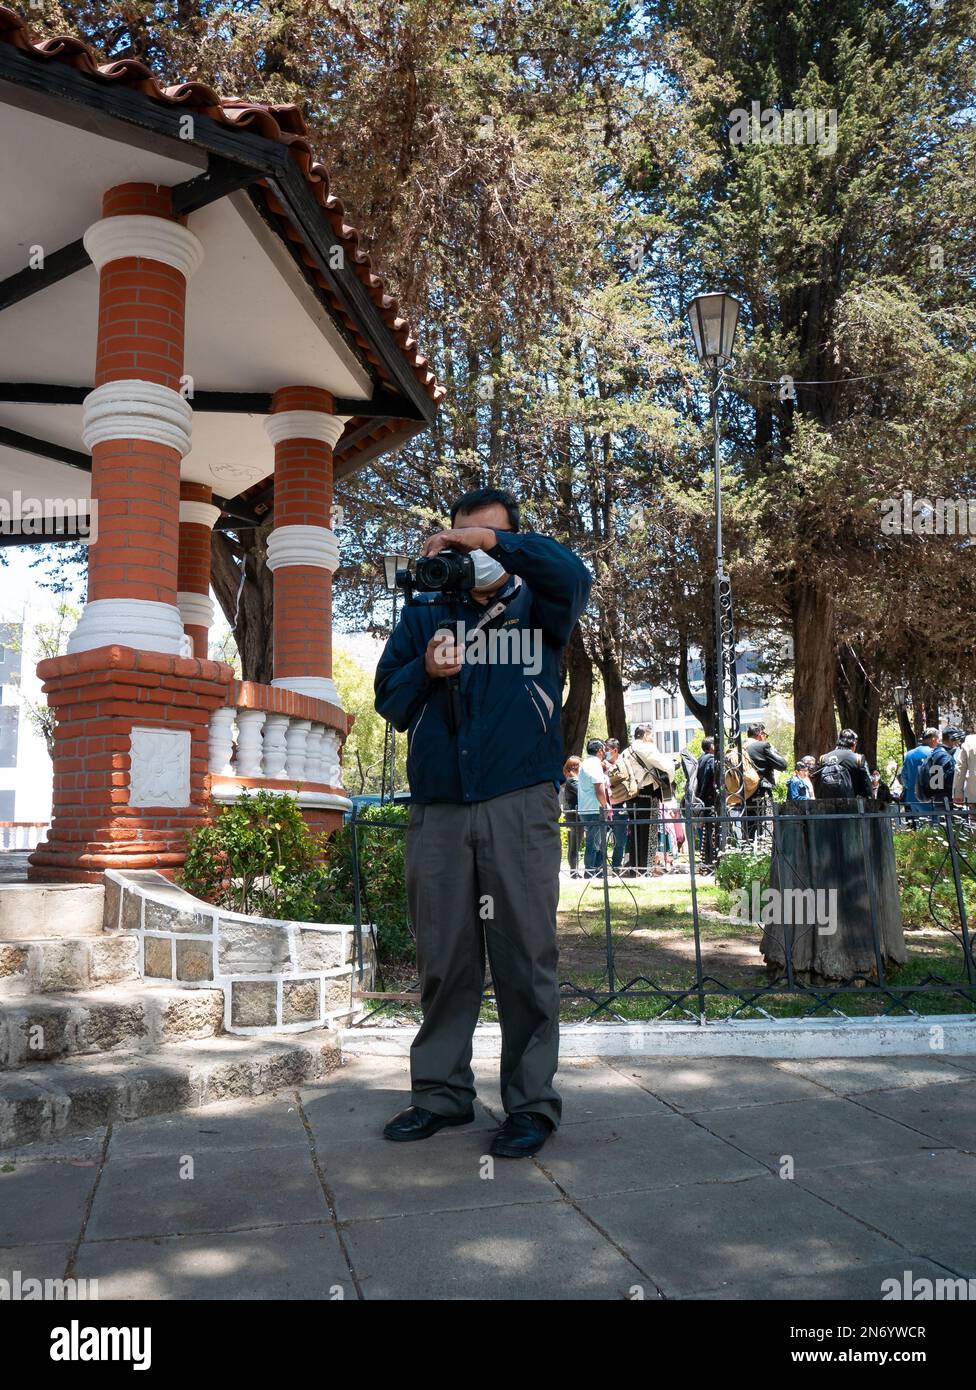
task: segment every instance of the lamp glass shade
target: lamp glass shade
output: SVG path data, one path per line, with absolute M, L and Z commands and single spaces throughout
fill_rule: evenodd
M 733 296 L 723 293 L 710 293 L 696 296 L 688 305 L 686 311 L 691 327 L 697 355 L 700 361 L 711 366 L 722 366 L 731 359 L 741 303 Z
M 407 567 L 410 558 L 405 555 L 397 554 L 383 556 L 385 584 L 388 590 L 392 592 L 396 589 L 396 576 L 398 571 Z

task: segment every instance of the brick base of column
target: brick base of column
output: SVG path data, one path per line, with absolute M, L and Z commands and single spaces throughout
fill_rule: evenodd
M 55 712 L 53 820 L 48 836 L 29 857 L 29 880 L 99 882 L 105 868 L 151 868 L 170 874 L 185 862 L 185 835 L 207 819 L 209 794 L 208 739 L 210 712 L 224 705 L 234 671 L 223 663 L 112 646 L 42 661 L 37 669 L 50 708 Z M 189 799 L 183 806 L 130 806 L 131 741 L 133 728 L 190 732 Z

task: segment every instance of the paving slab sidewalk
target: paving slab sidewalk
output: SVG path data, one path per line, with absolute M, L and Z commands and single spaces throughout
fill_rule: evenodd
M 534 1161 L 489 1161 L 489 1140 L 502 1114 L 494 1061 L 477 1063 L 477 1121 L 415 1145 L 394 1145 L 380 1139 L 383 1122 L 408 1101 L 405 1059 L 352 1058 L 325 1083 L 278 1095 L 141 1120 L 0 1154 L 0 1277 L 95 1279 L 102 1299 L 827 1299 L 878 1300 L 887 1277 L 976 1278 L 976 1066 L 973 1058 L 883 1058 L 790 1062 L 749 1059 L 575 1058 L 560 1073 L 565 1123 Z

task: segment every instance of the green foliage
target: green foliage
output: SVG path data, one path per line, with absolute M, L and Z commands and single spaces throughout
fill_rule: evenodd
M 386 724 L 375 709 L 372 677 L 338 643 L 333 653 L 333 676 L 344 711 L 355 716 L 353 728 L 345 743 L 343 758 L 344 784 L 349 791 L 361 794 L 375 794 L 381 792 Z M 406 770 L 407 738 L 398 734 L 396 742 L 396 789 L 403 789 L 407 787 Z
M 895 834 L 895 858 L 904 926 L 909 929 L 942 926 L 958 931 L 961 925 L 946 833 L 941 826 L 926 826 L 915 831 Z M 976 835 L 963 829 L 956 834 L 964 860 L 960 865 L 964 904 L 970 931 L 976 925 Z
M 357 814 L 357 837 L 359 853 L 363 921 L 375 927 L 379 965 L 392 965 L 413 960 L 414 942 L 408 927 L 409 915 L 406 893 L 404 856 L 406 828 L 409 816 L 409 807 L 386 804 L 362 808 Z M 330 844 L 326 870 L 318 886 L 315 920 L 349 922 L 354 921 L 354 902 L 352 864 L 352 830 L 347 823 L 333 838 Z
M 718 856 L 715 875 L 715 883 L 718 888 L 728 893 L 745 888 L 751 892 L 752 882 L 758 882 L 761 888 L 769 887 L 770 878 L 771 858 L 769 853 L 754 854 L 751 850 L 739 848 L 728 848 Z
M 295 798 L 262 790 L 253 795 L 243 794 L 233 805 L 212 809 L 212 820 L 189 834 L 187 859 L 179 879 L 183 888 L 206 901 L 241 913 L 289 920 L 314 921 L 323 872 L 321 863 L 325 841 L 308 829 Z

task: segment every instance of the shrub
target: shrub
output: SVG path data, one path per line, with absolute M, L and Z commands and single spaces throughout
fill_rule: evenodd
M 934 825 L 894 834 L 896 866 L 904 926 L 910 929 L 948 925 L 958 932 L 961 925 L 946 832 L 942 826 Z M 976 926 L 976 837 L 971 830 L 962 827 L 955 833 L 961 854 L 960 871 L 965 909 L 970 930 Z
M 375 928 L 379 964 L 388 966 L 410 961 L 414 956 L 414 940 L 408 926 L 409 918 L 405 880 L 405 838 L 409 807 L 385 804 L 369 806 L 358 810 L 357 821 L 363 923 L 373 922 Z M 318 887 L 317 921 L 354 921 L 354 905 L 352 863 L 352 832 L 348 822 L 330 843 L 326 870 Z
M 212 809 L 212 820 L 188 835 L 188 853 L 178 882 L 189 892 L 217 906 L 247 914 L 290 920 L 314 921 L 318 894 L 323 875 L 324 838 L 309 831 L 295 798 L 262 790 L 253 795 L 243 794 L 233 805 Z
M 761 887 L 768 887 L 770 880 L 771 856 L 768 852 L 756 854 L 750 850 L 737 847 L 733 847 L 722 851 L 718 857 L 715 875 L 716 886 L 728 892 L 744 888 L 750 889 L 753 882 L 758 881 Z

